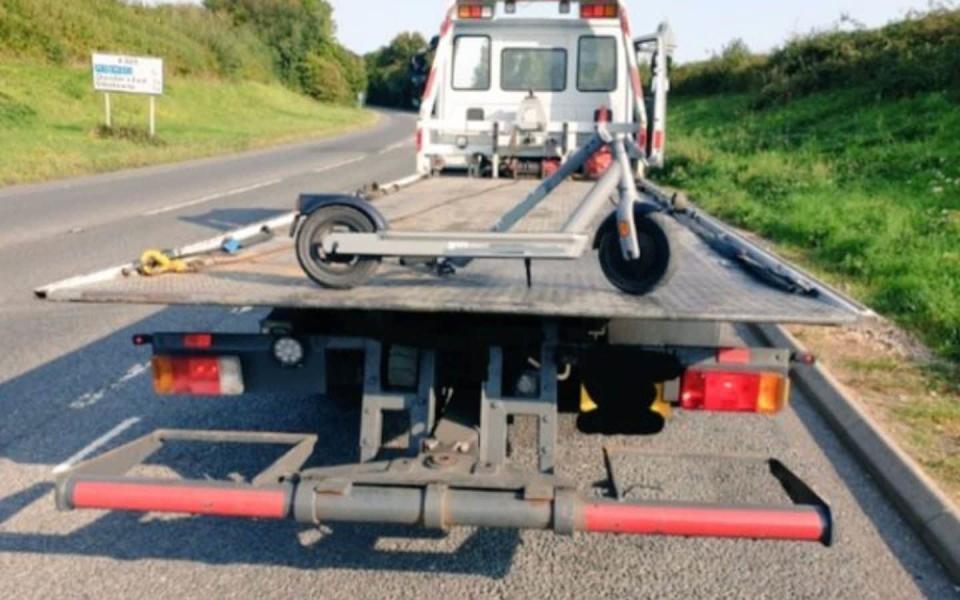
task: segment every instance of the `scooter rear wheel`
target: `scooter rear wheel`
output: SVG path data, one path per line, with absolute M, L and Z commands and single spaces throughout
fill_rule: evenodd
M 607 228 L 601 235 L 598 246 L 598 255 L 602 270 L 609 282 L 620 290 L 631 295 L 640 296 L 648 294 L 670 281 L 676 269 L 676 261 L 671 243 L 662 214 L 654 213 L 643 215 L 638 212 L 635 216 L 637 231 L 637 239 L 640 249 L 640 259 L 631 260 L 624 257 L 616 227 Z
M 296 251 L 298 260 L 303 270 L 310 279 L 322 286 L 335 289 L 348 289 L 362 285 L 375 274 L 381 261 L 379 257 L 332 254 L 328 255 L 323 249 L 324 238 L 331 233 L 372 233 L 376 231 L 376 226 L 362 211 L 348 206 L 334 205 L 321 208 L 309 215 L 300 228 L 296 240 Z

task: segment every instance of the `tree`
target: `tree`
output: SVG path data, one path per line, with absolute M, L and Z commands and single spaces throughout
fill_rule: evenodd
M 365 56 L 368 80 L 368 96 L 371 103 L 406 108 L 415 107 L 422 92 L 422 85 L 411 68 L 413 58 L 427 50 L 427 41 L 418 33 L 409 32 L 399 34 L 387 45 Z
M 205 6 L 210 10 L 228 15 L 234 23 L 251 27 L 270 48 L 277 73 L 284 82 L 316 98 L 327 101 L 352 102 L 356 95 L 367 87 L 366 73 L 361 59 L 338 44 L 334 37 L 335 28 L 330 4 L 324 0 L 205 0 Z

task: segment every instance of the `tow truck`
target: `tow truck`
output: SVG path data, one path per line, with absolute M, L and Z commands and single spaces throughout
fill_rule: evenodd
M 266 393 L 354 397 L 360 421 L 355 464 L 310 467 L 318 433 L 160 430 L 73 467 L 58 477 L 55 497 L 62 510 L 89 509 L 295 520 L 304 523 L 367 522 L 440 528 L 473 526 L 609 533 L 748 538 L 830 543 L 835 526 L 828 502 L 778 459 L 763 457 L 769 472 L 790 502 L 757 506 L 624 500 L 612 471 L 605 494 L 568 478 L 559 459 L 558 423 L 569 412 L 580 413 L 581 430 L 631 435 L 665 426 L 668 410 L 736 412 L 749 419 L 770 418 L 788 405 L 790 365 L 812 359 L 780 349 L 748 346 L 735 329 L 742 324 L 773 323 L 844 324 L 861 319 L 867 309 L 647 179 L 646 172 L 664 164 L 669 57 L 675 41 L 665 25 L 649 36 L 632 37 L 625 4 L 609 0 L 457 0 L 448 6 L 416 126 L 417 172 L 405 180 L 368 187 L 354 196 L 305 193 L 292 213 L 193 244 L 43 287 L 35 294 L 48 301 L 269 308 L 259 330 L 245 334 L 208 332 L 153 332 L 134 336 L 133 344 L 152 353 L 153 384 L 157 395 L 237 397 Z M 603 278 L 589 253 L 571 260 L 481 261 L 469 269 L 438 272 L 435 263 L 416 256 L 383 266 L 361 286 L 339 289 L 316 287 L 298 263 L 292 237 L 317 206 L 371 207 L 391 232 L 488 232 L 519 198 L 528 198 L 601 131 L 618 137 L 621 157 L 599 150 L 512 224 L 520 236 L 556 230 L 584 197 L 612 195 L 596 183 L 615 168 L 631 170 L 639 197 L 654 207 L 681 266 L 670 279 L 647 295 L 628 295 Z M 174 480 L 138 477 L 129 473 L 165 445 L 183 442 L 283 446 L 289 450 L 249 481 Z M 517 448 L 509 433 L 522 416 L 536 423 L 533 448 Z M 534 461 L 517 459 L 531 449 Z M 640 64 L 651 80 L 643 86 Z

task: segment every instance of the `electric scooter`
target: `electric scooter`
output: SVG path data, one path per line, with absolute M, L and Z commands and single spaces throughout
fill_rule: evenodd
M 515 259 L 525 261 L 528 281 L 531 285 L 531 263 L 535 260 L 578 260 L 591 248 L 597 250 L 601 269 L 609 282 L 624 293 L 640 296 L 647 294 L 668 282 L 674 273 L 676 260 L 664 222 L 666 218 L 656 203 L 640 198 L 623 135 L 613 135 L 601 124 L 592 138 L 524 199 L 499 219 L 489 232 L 437 232 L 391 231 L 386 220 L 371 203 L 360 197 L 309 195 L 301 196 L 294 232 L 299 263 L 309 278 L 326 288 L 349 289 L 363 285 L 375 275 L 383 258 L 398 258 L 404 261 L 426 259 L 440 275 L 449 276 L 479 259 Z M 559 231 L 544 233 L 512 233 L 511 229 L 546 199 L 566 179 L 581 169 L 588 159 L 605 146 L 610 146 L 614 159 L 610 167 L 577 206 Z M 591 240 L 590 230 L 614 193 L 618 194 L 617 208 L 598 228 Z

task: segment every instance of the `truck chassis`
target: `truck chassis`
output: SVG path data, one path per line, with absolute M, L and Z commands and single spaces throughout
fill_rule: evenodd
M 585 532 L 769 539 L 831 543 L 834 527 L 829 505 L 778 460 L 768 460 L 769 470 L 794 504 L 786 506 L 732 506 L 712 504 L 623 501 L 612 469 L 606 498 L 587 497 L 556 473 L 560 368 L 578 367 L 586 354 L 598 350 L 604 323 L 535 318 L 489 323 L 487 331 L 465 349 L 456 326 L 444 334 L 420 335 L 420 346 L 413 351 L 416 377 L 401 374 L 402 385 L 395 385 L 396 369 L 390 358 L 397 336 L 403 340 L 403 325 L 390 328 L 392 338 L 315 334 L 297 337 L 308 350 L 299 368 L 301 377 L 317 376 L 324 392 L 335 386 L 324 377 L 338 352 L 362 357 L 362 388 L 359 463 L 344 466 L 303 468 L 313 453 L 317 435 L 296 434 L 161 430 L 72 468 L 57 481 L 57 502 L 60 509 L 99 509 L 277 519 L 292 518 L 302 523 L 373 522 L 443 528 L 466 526 L 549 529 L 561 534 Z M 285 445 L 291 449 L 248 483 L 145 479 L 125 475 L 169 442 Z M 271 316 L 260 335 L 163 334 L 136 337 L 137 344 L 151 345 L 156 356 L 206 356 L 239 355 L 255 374 L 254 385 L 265 387 L 285 373 L 269 356 L 278 339 L 289 339 L 297 314 Z M 787 370 L 791 357 L 777 350 L 753 350 L 748 363 L 729 359 L 708 348 L 687 348 L 673 356 L 680 366 L 705 370 L 744 369 Z M 514 464 L 507 434 L 512 417 L 529 416 L 537 419 L 536 468 Z M 407 453 L 392 458 L 384 444 L 384 416 L 393 412 L 406 415 Z M 486 356 L 474 365 L 457 364 L 460 357 L 475 357 L 476 349 L 485 348 Z M 412 335 L 418 328 L 419 318 L 402 319 Z M 639 345 L 621 349 L 640 353 L 657 350 Z M 473 383 L 479 384 L 478 396 L 468 393 Z M 436 324 L 436 315 L 422 317 Z M 366 325 L 372 333 L 380 323 Z

